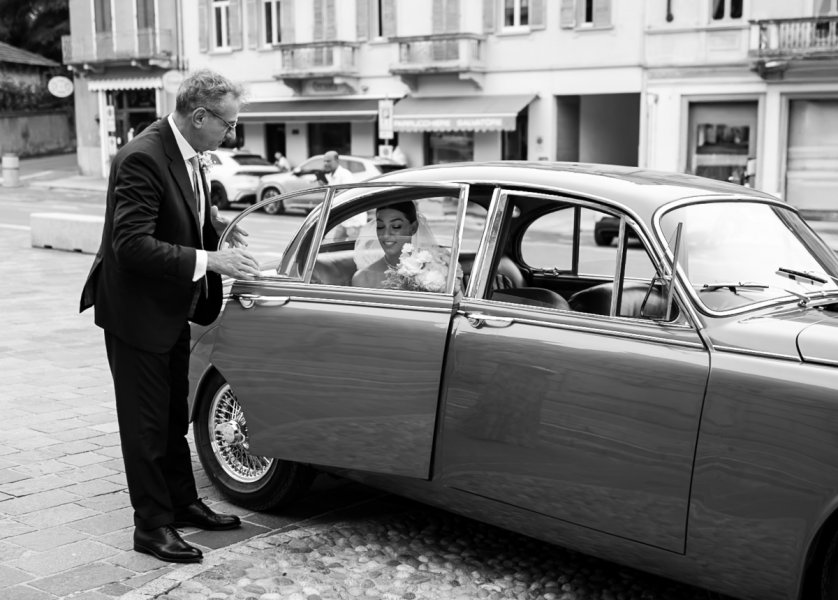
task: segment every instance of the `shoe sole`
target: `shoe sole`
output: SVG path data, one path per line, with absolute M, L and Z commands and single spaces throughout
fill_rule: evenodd
M 150 555 L 162 561 L 168 562 L 185 563 L 193 563 L 200 562 L 204 556 L 200 556 L 192 558 L 176 558 L 163 556 L 157 553 L 152 550 L 135 544 L 134 547 L 134 551 Z
M 208 528 L 191 522 L 183 521 L 176 521 L 170 524 L 176 528 L 193 527 L 207 531 L 223 531 L 235 529 L 241 527 L 241 523 L 237 523 L 226 526 L 217 526 Z

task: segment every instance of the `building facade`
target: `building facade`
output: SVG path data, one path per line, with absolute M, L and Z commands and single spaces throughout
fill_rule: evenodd
M 83 172 L 106 172 L 110 155 L 150 120 L 172 111 L 178 73 L 207 66 L 245 84 L 250 99 L 239 120 L 236 143 L 268 158 L 280 150 L 295 164 L 327 150 L 363 155 L 386 153 L 397 144 L 411 166 L 463 160 L 529 159 L 612 163 L 691 173 L 745 183 L 777 195 L 805 211 L 838 210 L 832 191 L 838 184 L 838 129 L 830 126 L 838 117 L 838 0 L 452 0 L 71 0 L 71 34 L 65 42 L 65 61 L 76 73 L 79 156 Z M 389 107 L 390 118 L 379 123 L 379 107 Z

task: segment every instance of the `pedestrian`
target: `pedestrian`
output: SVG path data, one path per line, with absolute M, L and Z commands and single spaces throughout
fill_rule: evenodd
M 339 154 L 335 151 L 327 151 L 323 156 L 325 184 L 332 185 L 354 183 L 355 179 L 350 171 L 341 165 L 339 161 Z M 335 227 L 334 241 L 345 241 L 351 239 L 355 239 L 362 226 L 366 223 L 367 217 L 366 213 L 361 213 L 352 217 Z
M 287 172 L 291 171 L 291 165 L 288 159 L 284 156 L 282 152 L 276 151 L 274 157 L 274 163 L 279 169 L 281 173 Z
M 215 207 L 210 208 L 207 181 L 199 154 L 214 149 L 233 132 L 243 100 L 243 88 L 217 73 L 204 69 L 187 76 L 178 89 L 175 112 L 149 125 L 117 153 L 110 168 L 102 241 L 81 295 L 80 311 L 95 305 L 95 323 L 104 329 L 105 347 L 114 385 L 119 431 L 130 501 L 134 509 L 134 550 L 171 562 L 198 562 L 203 553 L 183 540 L 174 527 L 190 526 L 217 531 L 241 526 L 238 516 L 215 513 L 198 498 L 186 436 L 189 423 L 187 400 L 190 333 L 188 321 L 207 325 L 216 319 L 221 307 L 221 275 L 250 280 L 259 273 L 257 261 L 245 250 L 244 231 L 235 230 L 230 247 L 215 250 L 227 220 L 219 216 Z

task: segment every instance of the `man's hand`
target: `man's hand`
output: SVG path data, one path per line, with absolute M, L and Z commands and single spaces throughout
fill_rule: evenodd
M 245 230 L 237 225 L 230 233 L 227 244 L 232 248 L 246 248 L 248 244 L 244 237 L 249 235 Z M 219 215 L 217 206 L 211 206 L 211 221 L 215 230 L 220 236 L 230 222 L 227 218 Z
M 232 277 L 236 279 L 244 279 L 251 280 L 260 275 L 260 271 L 258 263 L 252 255 L 243 249 L 237 248 L 229 248 L 207 253 L 207 270 L 215 272 L 225 276 Z

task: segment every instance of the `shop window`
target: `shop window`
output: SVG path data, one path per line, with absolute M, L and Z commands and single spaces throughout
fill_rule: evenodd
M 756 128 L 758 107 L 756 102 L 728 102 L 726 103 L 692 103 L 689 110 L 690 139 L 688 171 L 694 174 L 714 179 L 742 184 L 753 184 L 756 143 Z
M 264 45 L 271 45 L 281 43 L 281 4 L 280 0 L 263 0 Z
M 432 132 L 426 133 L 426 164 L 439 164 L 474 160 L 474 132 L 460 132 Z
M 712 20 L 716 21 L 725 20 L 737 20 L 742 18 L 743 14 L 743 4 L 744 0 L 711 0 Z
M 229 28 L 230 4 L 230 0 L 213 0 L 213 10 L 212 15 L 214 48 L 225 49 L 230 47 L 230 33 Z
M 502 160 L 526 160 L 528 156 L 527 144 L 528 134 L 528 109 L 524 108 L 517 116 L 515 130 L 511 131 L 504 131 L 502 134 Z
M 323 154 L 328 151 L 333 150 L 337 152 L 341 155 L 347 154 L 351 154 L 351 125 L 348 121 L 341 123 L 308 123 L 308 133 L 309 155 Z

